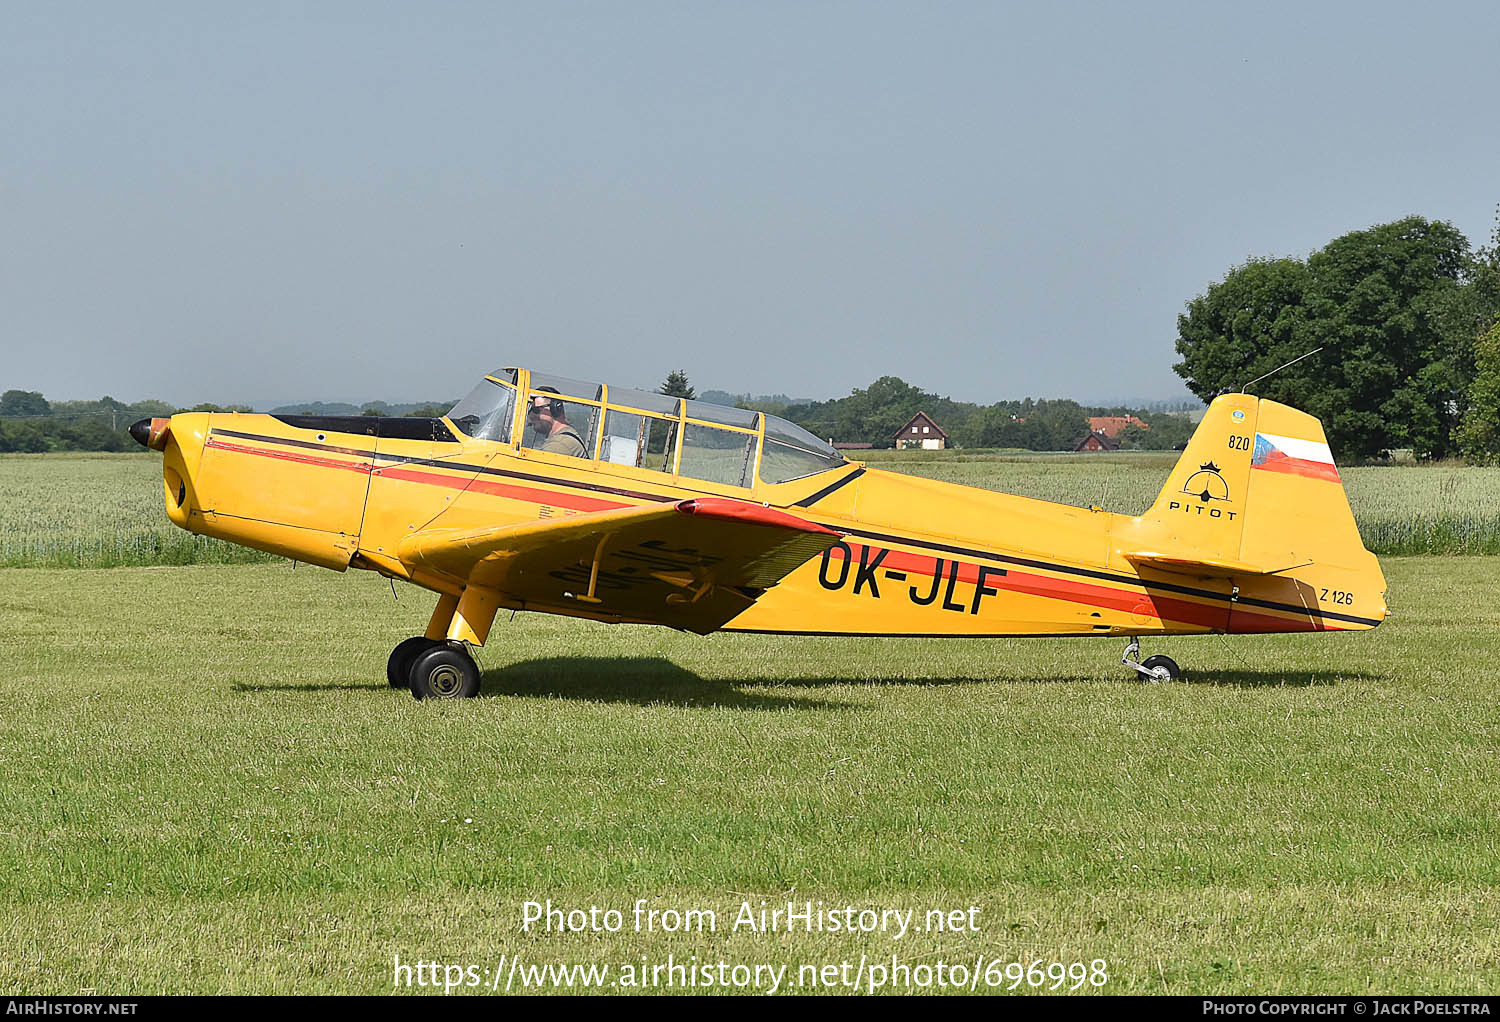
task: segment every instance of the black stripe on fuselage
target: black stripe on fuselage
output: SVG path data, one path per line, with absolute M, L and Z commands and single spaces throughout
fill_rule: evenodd
M 210 436 L 218 435 L 264 442 L 287 446 L 326 451 L 356 456 L 373 456 L 375 452 L 371 450 L 364 450 L 338 446 L 319 442 L 303 441 L 243 432 L 214 427 L 210 432 Z
M 863 475 L 865 471 L 865 467 L 860 467 L 813 494 L 797 502 L 792 506 L 803 507 L 810 507 L 822 499 Z
M 457 440 L 441 418 L 396 416 L 330 416 L 283 414 L 272 413 L 275 418 L 295 428 L 381 437 L 393 439 L 405 439 L 457 444 Z
M 563 480 L 558 478 L 443 459 L 422 458 L 334 446 L 328 444 L 226 430 L 215 428 L 211 433 L 275 444 L 372 458 L 394 464 L 412 464 L 512 478 L 659 502 L 678 500 L 679 496 L 664 495 L 595 484 Z
M 1318 617 L 1373 626 L 1378 625 L 1380 621 L 1329 611 L 1311 611 L 1307 607 L 1221 593 L 1180 584 L 1152 580 L 1095 569 L 1077 567 L 988 551 L 890 535 L 841 526 L 839 530 L 848 534 L 889 543 L 896 543 L 969 556 L 1082 577 L 1207 599 L 1300 614 L 1314 614 Z

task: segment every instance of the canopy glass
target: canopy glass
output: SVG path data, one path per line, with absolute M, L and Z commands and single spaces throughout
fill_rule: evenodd
M 737 487 L 790 482 L 848 464 L 831 445 L 786 419 L 752 410 L 681 399 L 644 391 L 533 373 L 526 382 L 527 417 L 520 438 L 526 447 Z M 517 370 L 508 369 L 491 374 L 449 412 L 451 422 L 471 437 L 505 443 L 512 440 L 518 389 L 522 384 Z M 579 441 L 562 436 L 547 444 L 547 430 L 574 433 Z

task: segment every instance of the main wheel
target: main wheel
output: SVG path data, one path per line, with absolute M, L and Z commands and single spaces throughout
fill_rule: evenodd
M 415 699 L 445 699 L 472 698 L 478 694 L 480 687 L 480 673 L 477 665 L 463 644 L 452 642 L 441 642 L 417 655 L 410 670 L 410 690 Z
M 387 674 L 389 685 L 394 688 L 408 688 L 411 668 L 417 655 L 439 643 L 423 636 L 417 636 L 405 640 L 398 644 L 392 652 L 388 661 Z
M 1162 655 L 1153 655 L 1142 662 L 1142 667 L 1153 673 L 1152 682 L 1171 681 L 1180 680 L 1182 673 L 1177 663 L 1169 657 Z

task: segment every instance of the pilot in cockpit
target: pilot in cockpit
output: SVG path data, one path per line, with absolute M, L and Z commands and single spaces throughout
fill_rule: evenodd
M 588 457 L 587 447 L 578 432 L 567 422 L 564 404 L 559 398 L 541 398 L 534 393 L 528 412 L 528 424 L 542 440 L 539 450 L 581 458 Z M 553 394 L 560 393 L 550 386 L 542 386 L 537 389 Z

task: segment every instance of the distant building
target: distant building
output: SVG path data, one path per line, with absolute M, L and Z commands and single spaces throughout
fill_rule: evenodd
M 1101 433 L 1111 438 L 1117 437 L 1127 426 L 1135 426 L 1144 430 L 1149 430 L 1150 426 L 1134 415 L 1124 416 L 1104 416 L 1090 417 L 1088 420 L 1090 432 Z
M 940 450 L 945 449 L 948 436 L 925 412 L 919 412 L 893 435 L 896 449 L 918 448 L 932 450 Z
M 1121 444 L 1119 440 L 1104 433 L 1092 430 L 1077 441 L 1072 449 L 1076 452 L 1116 451 L 1120 449 Z

